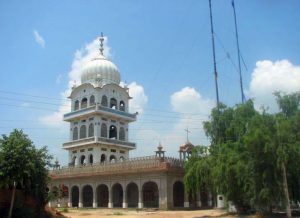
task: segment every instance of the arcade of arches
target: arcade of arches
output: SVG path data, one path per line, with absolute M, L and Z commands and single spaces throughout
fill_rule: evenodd
M 197 198 L 193 199 L 186 196 L 183 183 L 179 180 L 173 182 L 171 191 L 173 192 L 168 196 L 167 191 L 157 185 L 160 184 L 156 181 L 151 181 L 147 180 L 142 184 L 131 181 L 127 185 L 117 182 L 109 185 L 109 183 L 91 184 L 80 185 L 76 184 L 68 186 L 65 186 L 65 202 L 71 207 L 86 207 L 125 208 L 164 208 L 162 209 L 171 208 L 194 207 L 207 207 L 212 206 L 212 202 L 211 195 L 206 192 L 200 192 Z M 52 193 L 58 190 L 57 186 L 52 186 Z M 164 207 L 162 203 L 166 200 L 167 196 L 173 199 L 168 199 Z

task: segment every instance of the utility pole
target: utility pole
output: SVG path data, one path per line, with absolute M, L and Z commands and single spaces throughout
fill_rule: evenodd
M 238 68 L 239 72 L 240 84 L 241 93 L 242 103 L 246 102 L 245 101 L 245 97 L 243 89 L 242 75 L 241 68 L 241 62 L 240 58 L 241 59 L 239 43 L 238 35 L 237 24 L 236 14 L 234 0 L 232 0 L 232 5 L 234 14 L 235 28 L 236 42 L 238 57 Z
M 215 85 L 216 92 L 217 106 L 218 112 L 219 110 L 219 101 L 218 84 L 218 80 L 217 67 L 216 63 L 215 46 L 214 37 L 213 20 L 212 13 L 211 0 L 209 0 L 210 17 L 211 31 L 212 44 L 213 52 L 213 59 L 214 69 Z

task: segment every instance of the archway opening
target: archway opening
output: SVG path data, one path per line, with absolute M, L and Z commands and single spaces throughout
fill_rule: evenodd
M 81 109 L 86 108 L 87 108 L 87 104 L 88 102 L 87 98 L 83 98 L 81 101 Z
M 93 137 L 94 135 L 94 125 L 92 122 L 90 125 L 89 123 L 88 133 L 88 137 Z
M 117 106 L 117 100 L 115 98 L 111 98 L 110 101 L 110 108 L 117 110 L 118 109 Z
M 115 163 L 116 162 L 116 158 L 115 155 L 111 155 L 110 157 L 110 161 L 111 163 Z
M 119 183 L 115 184 L 112 188 L 112 195 L 113 207 L 122 207 L 123 199 L 123 190 L 122 186 Z
M 95 96 L 93 94 L 90 98 L 90 103 L 89 101 L 90 106 L 96 105 L 95 104 Z
M 93 162 L 93 156 L 94 155 L 90 154 L 89 159 L 89 164 L 91 164 L 92 166 Z
M 85 155 L 82 155 L 80 159 L 80 165 L 85 165 Z
M 92 207 L 93 205 L 93 188 L 89 185 L 87 185 L 83 187 L 82 194 L 83 207 Z
M 178 181 L 174 183 L 173 188 L 173 203 L 174 207 L 184 207 L 184 186 L 182 182 Z
M 128 207 L 138 207 L 138 199 L 139 195 L 138 191 L 138 187 L 135 183 L 131 183 L 127 185 L 127 191 L 126 189 L 127 197 Z
M 119 106 L 120 111 L 125 111 L 125 105 L 124 101 L 120 101 L 120 108 Z
M 74 127 L 73 132 L 73 140 L 78 140 L 78 127 Z
M 112 125 L 111 125 L 109 129 L 109 138 L 116 139 L 117 139 L 117 130 L 116 126 Z
M 125 139 L 125 131 L 124 127 L 121 127 L 120 129 L 119 136 L 119 140 L 120 140 L 124 141 Z
M 74 104 L 74 109 L 75 111 L 79 109 L 79 101 L 77 99 Z
M 108 103 L 107 96 L 103 95 L 102 98 L 101 102 L 101 106 L 107 107 L 108 105 Z
M 98 186 L 96 191 L 97 193 L 97 206 L 100 207 L 108 207 L 109 195 L 109 191 L 107 186 L 103 184 Z
M 146 182 L 143 186 L 143 199 L 144 207 L 149 208 L 158 208 L 159 206 L 159 193 L 157 184 L 154 182 Z
M 103 123 L 101 125 L 101 137 L 105 137 L 106 139 L 107 135 L 107 125 Z
M 79 199 L 79 188 L 77 186 L 73 186 L 71 190 L 71 197 L 72 207 L 78 207 Z
M 80 139 L 86 138 L 86 126 L 84 125 L 83 124 L 80 128 Z
M 102 154 L 100 160 L 101 163 L 104 163 L 106 160 L 106 155 L 104 154 Z

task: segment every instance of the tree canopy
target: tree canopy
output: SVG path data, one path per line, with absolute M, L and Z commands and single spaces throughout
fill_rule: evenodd
M 201 185 L 206 184 L 212 193 L 221 193 L 225 195 L 228 201 L 231 201 L 239 208 L 250 206 L 262 212 L 269 211 L 272 207 L 279 202 L 285 202 L 284 197 L 283 174 L 282 167 L 286 168 L 286 175 L 289 194 L 291 200 L 295 202 L 300 200 L 300 110 L 299 106 L 300 100 L 300 93 L 295 93 L 288 95 L 284 95 L 280 93 L 274 93 L 280 110 L 277 114 L 270 114 L 266 110 L 258 111 L 255 108 L 252 100 L 248 100 L 245 104 L 239 104 L 233 107 L 229 107 L 221 103 L 218 108 L 214 108 L 211 113 L 210 119 L 203 124 L 205 132 L 212 144 L 207 149 L 207 155 L 202 155 L 199 149 L 203 151 L 203 146 L 196 147 L 191 157 L 187 162 L 185 166 L 185 182 L 186 192 L 195 194 L 201 189 Z
M 50 162 L 52 158 L 48 153 L 47 148 L 43 147 L 39 149 L 35 148 L 32 141 L 24 134 L 22 130 L 14 130 L 9 136 L 3 135 L 0 139 L 0 189 L 11 189 L 15 181 L 18 189 L 23 189 L 26 193 L 30 194 L 34 193 L 38 198 L 39 202 L 46 203 L 47 191 L 46 192 L 49 177 L 47 168 L 51 166 Z

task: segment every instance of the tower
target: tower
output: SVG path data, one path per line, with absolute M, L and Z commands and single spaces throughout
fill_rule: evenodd
M 136 144 L 128 141 L 128 123 L 136 121 L 136 114 L 129 113 L 128 104 L 130 99 L 128 87 L 120 87 L 120 74 L 116 65 L 106 58 L 103 54 L 103 34 L 100 38 L 100 54 L 95 58 L 89 61 L 84 67 L 81 73 L 81 85 L 73 87 L 69 97 L 71 100 L 71 112 L 64 114 L 64 121 L 70 122 L 70 141 L 63 144 L 63 148 L 69 151 L 69 166 L 76 166 L 89 165 L 97 163 L 117 162 L 129 158 L 129 151 L 136 148 Z

